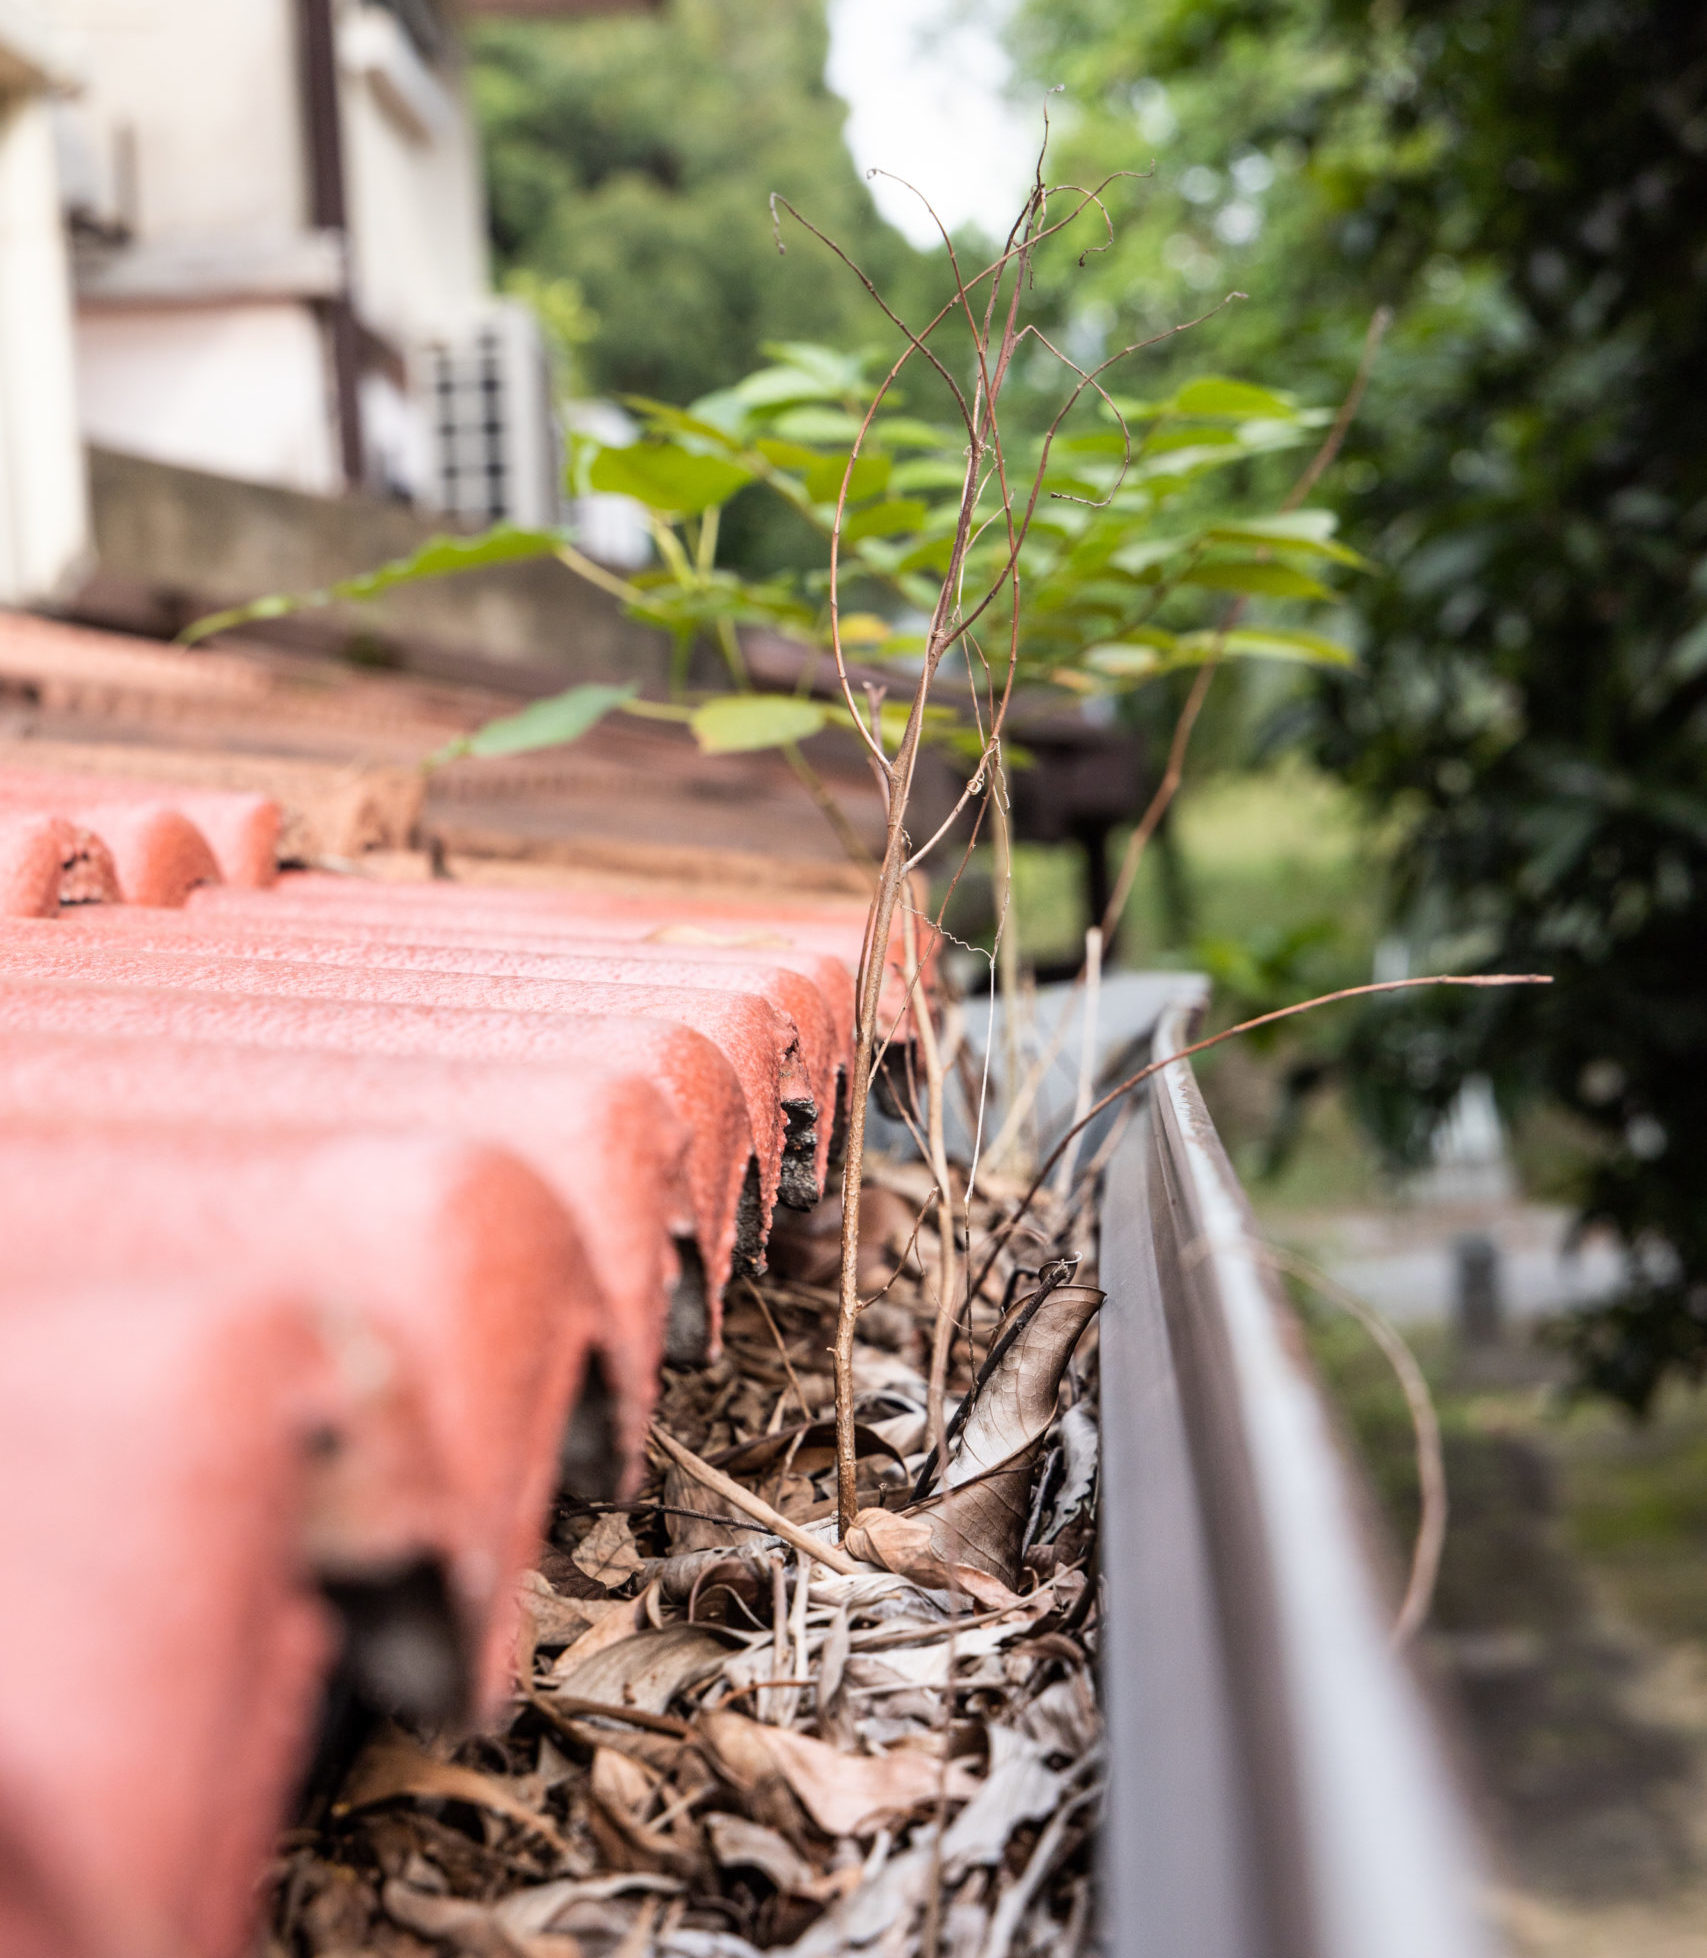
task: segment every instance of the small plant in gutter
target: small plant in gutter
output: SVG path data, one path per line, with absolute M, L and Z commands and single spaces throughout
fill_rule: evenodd
M 1185 667 L 1200 670 L 1188 716 L 1218 663 L 1243 656 L 1348 665 L 1345 646 L 1297 622 L 1293 609 L 1331 601 L 1325 573 L 1360 564 L 1335 538 L 1332 514 L 1300 505 L 1345 421 L 1249 383 L 1206 376 L 1158 400 L 1132 393 L 1138 342 L 1087 368 L 1056 346 L 1028 314 L 1032 265 L 1042 250 L 1099 248 L 1109 222 L 1098 188 L 1048 187 L 1041 156 L 1033 187 L 1000 254 L 968 275 L 944 232 L 953 290 L 929 321 L 904 322 L 841 248 L 779 196 L 772 201 L 779 250 L 789 220 L 860 279 L 898 338 L 893 359 L 783 344 L 769 367 L 686 408 L 634 399 L 639 439 L 619 446 L 578 437 L 571 456 L 572 488 L 628 495 L 645 509 L 656 556 L 650 568 L 624 577 L 590 559 L 568 532 L 499 529 L 477 539 L 435 539 L 412 557 L 307 598 L 276 597 L 199 622 L 191 639 L 311 603 L 375 597 L 404 582 L 549 554 L 669 635 L 675 654 L 669 699 L 643 699 L 637 686 L 582 684 L 487 726 L 434 759 L 513 753 L 575 741 L 612 711 L 685 721 L 707 752 L 781 748 L 828 815 L 835 811 L 798 744 L 832 725 L 851 732 L 868 753 L 886 818 L 857 1002 L 842 1198 L 843 1232 L 836 1365 L 838 1504 L 844 1536 L 856 1521 L 853 1337 L 859 1310 L 858 1235 L 868 1089 L 896 1030 L 879 1007 L 898 914 L 906 927 L 910 981 L 923 965 L 907 882 L 945 842 L 965 814 L 1005 835 L 1007 713 L 1018 692 L 1113 698 Z M 951 1174 L 942 1149 L 940 1067 L 928 1013 L 916 996 L 912 1017 L 932 1094 L 923 1151 L 935 1174 L 941 1261 L 929 1441 L 944 1460 L 943 1384 L 959 1295 L 956 1212 L 974 1192 Z M 759 486 L 823 535 L 826 564 L 813 575 L 746 578 L 718 560 L 724 514 L 732 498 Z M 1324 449 L 1284 505 L 1236 511 L 1217 489 L 1332 423 Z M 752 686 L 740 633 L 755 626 L 787 635 L 818 654 L 824 685 L 777 694 Z M 915 770 L 926 742 L 959 756 L 964 784 L 948 821 L 922 841 L 908 827 Z M 1022 365 L 1032 395 L 1040 366 L 1061 377 L 1052 414 L 1007 412 Z M 690 689 L 695 649 L 708 640 L 720 652 L 724 681 L 714 689 Z M 853 678 L 854 660 L 893 673 L 885 685 Z

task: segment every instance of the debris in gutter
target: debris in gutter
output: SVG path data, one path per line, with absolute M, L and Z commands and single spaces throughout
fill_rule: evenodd
M 651 1474 L 633 1504 L 561 1504 L 537 1569 L 523 1585 L 517 1688 L 507 1729 L 458 1742 L 386 1728 L 371 1737 L 308 1826 L 285 1838 L 275 1870 L 269 1958 L 459 1953 L 535 1958 L 746 1958 L 753 1952 L 992 1958 L 1074 1953 L 1089 1936 L 1103 1760 L 1096 1665 L 1096 1309 L 1092 1244 L 1045 1201 L 1024 1244 L 1031 1270 L 999 1260 L 954 1347 L 946 1488 L 930 1489 L 925 1437 L 936 1232 L 913 1232 L 906 1256 L 886 1262 L 858 1342 L 861 1517 L 843 1550 L 836 1546 L 830 1347 L 835 1319 L 834 1279 L 780 1275 L 813 1269 L 811 1254 L 790 1257 L 785 1222 L 770 1277 L 735 1284 L 725 1303 L 725 1353 L 709 1368 L 666 1370 L 655 1421 Z M 850 1569 L 844 1575 L 764 1526 L 773 1515 Z M 918 1166 L 874 1163 L 890 1203 Z M 996 1218 L 982 1195 L 971 1206 L 980 1237 Z

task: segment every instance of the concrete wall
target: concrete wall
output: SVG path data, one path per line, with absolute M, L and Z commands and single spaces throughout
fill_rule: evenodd
M 437 528 L 431 519 L 399 505 L 352 497 L 331 500 L 243 483 L 96 449 L 89 458 L 99 567 L 69 608 L 85 621 L 166 636 L 208 611 L 277 591 L 307 591 L 407 554 Z M 614 602 L 548 560 L 494 569 L 395 592 L 372 606 L 338 608 L 246 633 L 287 645 L 391 659 L 423 673 L 485 680 L 524 692 L 546 692 L 577 678 L 663 680 L 668 655 L 664 638 L 624 619 Z

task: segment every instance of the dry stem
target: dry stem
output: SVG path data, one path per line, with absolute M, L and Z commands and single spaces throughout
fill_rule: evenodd
M 843 1576 L 859 1575 L 863 1567 L 843 1551 L 812 1536 L 736 1480 L 706 1462 L 655 1424 L 651 1435 L 666 1455 L 691 1476 L 804 1554 Z

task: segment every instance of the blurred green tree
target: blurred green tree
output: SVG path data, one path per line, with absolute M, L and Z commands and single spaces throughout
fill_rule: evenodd
M 932 265 L 880 218 L 841 138 L 846 109 L 823 82 L 828 41 L 823 0 L 673 0 L 657 14 L 557 23 L 487 23 L 473 33 L 473 88 L 485 145 L 494 241 L 502 270 L 575 280 L 592 314 L 576 350 L 584 384 L 593 392 L 686 401 L 732 383 L 761 364 L 761 342 L 811 340 L 851 348 L 883 338 L 881 317 L 855 282 L 817 267 L 796 240 L 785 259 L 776 252 L 767 198 L 783 191 L 844 246 L 906 310 Z
M 1344 509 L 1347 538 L 1386 568 L 1354 601 L 1362 621 L 1363 672 L 1313 679 L 1286 724 L 1400 826 L 1390 917 L 1414 964 L 1553 971 L 1551 990 L 1418 1002 L 1363 1016 L 1342 1050 L 1360 1107 L 1397 1154 L 1415 1156 L 1466 1073 L 1487 1072 L 1508 1107 L 1547 1094 L 1577 1113 L 1598 1139 L 1582 1169 L 1582 1217 L 1615 1226 L 1629 1255 L 1623 1296 L 1576 1321 L 1570 1336 L 1586 1382 L 1642 1410 L 1669 1373 L 1707 1373 L 1707 984 L 1707 387 L 1707 10 L 1667 0 L 1251 0 L 1029 0 L 1014 33 L 1030 74 L 1069 87 L 1065 155 L 1155 154 L 1156 175 L 1132 190 L 1141 220 L 1066 299 L 1078 345 L 1091 346 L 1125 314 L 1176 316 L 1190 296 L 1240 285 L 1254 296 L 1202 329 L 1221 366 L 1323 394 L 1323 371 L 1345 373 L 1373 306 L 1393 305 L 1397 322 L 1358 430 L 1323 490 Z

